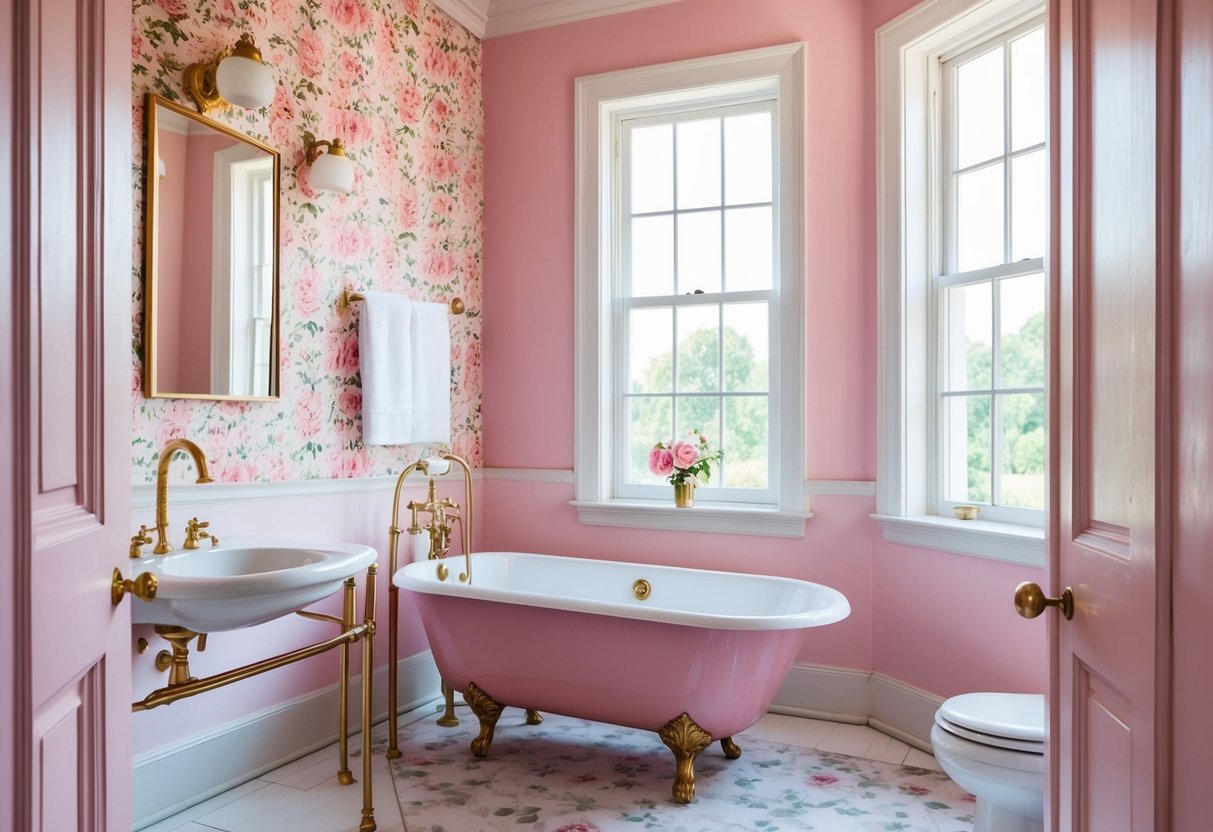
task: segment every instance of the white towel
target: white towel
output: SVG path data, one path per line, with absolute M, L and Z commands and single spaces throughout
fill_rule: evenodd
M 450 440 L 449 351 L 449 327 L 443 304 L 419 303 L 392 293 L 366 291 L 359 326 L 360 361 L 363 392 L 363 443 L 385 445 Z M 443 317 L 436 322 L 432 307 L 443 310 Z

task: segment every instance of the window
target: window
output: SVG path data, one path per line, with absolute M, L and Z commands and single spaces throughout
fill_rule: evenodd
M 583 522 L 802 536 L 806 511 L 803 480 L 802 187 L 802 47 L 797 45 L 578 79 L 578 308 L 576 505 Z M 726 451 L 723 462 L 697 496 L 695 516 L 673 508 L 670 485 L 647 470 L 648 452 L 657 441 L 678 437 L 699 430 Z
M 1043 563 L 1045 456 L 1045 254 L 1047 218 L 1045 39 L 1043 14 L 1037 4 L 998 2 L 958 10 L 956 4 L 931 0 L 879 32 L 878 134 L 882 152 L 878 172 L 881 315 L 878 512 L 887 539 L 1026 563 Z M 952 514 L 958 505 L 979 505 L 980 521 L 959 521 Z

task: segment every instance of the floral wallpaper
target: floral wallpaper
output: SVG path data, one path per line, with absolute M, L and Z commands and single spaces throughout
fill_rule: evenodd
M 237 482 L 359 477 L 397 473 L 429 449 L 419 446 L 363 446 L 356 310 L 339 310 L 338 301 L 344 288 L 393 291 L 420 300 L 464 299 L 466 314 L 451 317 L 452 450 L 477 467 L 482 462 L 480 330 L 483 199 L 483 122 L 479 40 L 424 0 L 133 0 L 135 259 L 131 306 L 135 321 L 132 365 L 133 482 L 152 482 L 160 447 L 177 436 L 191 438 L 205 450 L 215 481 Z M 141 385 L 142 357 L 144 93 L 150 91 L 190 106 L 182 90 L 182 70 L 190 63 L 210 58 L 246 31 L 252 34 L 276 80 L 277 95 L 268 109 L 211 111 L 210 117 L 275 147 L 283 155 L 280 206 L 280 399 L 272 402 L 234 402 L 143 398 Z M 312 191 L 301 163 L 305 129 L 326 140 L 340 136 L 357 168 L 354 191 L 348 196 Z

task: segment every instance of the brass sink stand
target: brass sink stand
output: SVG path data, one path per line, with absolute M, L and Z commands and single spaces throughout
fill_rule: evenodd
M 343 585 L 343 609 L 341 617 L 300 610 L 298 616 L 339 625 L 340 632 L 329 639 L 237 668 L 203 678 L 191 677 L 188 666 L 189 642 L 198 636 L 200 650 L 205 649 L 205 636 L 182 627 L 155 626 L 156 632 L 171 643 L 173 652 L 163 651 L 157 658 L 157 668 L 171 671 L 168 685 L 151 692 L 142 700 L 132 704 L 132 712 L 143 711 L 212 690 L 339 648 L 340 660 L 339 696 L 339 782 L 345 786 L 356 782 L 348 764 L 348 733 L 350 644 L 363 641 L 363 662 L 361 714 L 363 773 L 363 803 L 359 832 L 376 831 L 372 794 L 371 722 L 374 661 L 375 607 L 377 564 L 373 563 L 367 568 L 364 589 L 364 613 L 362 623 L 355 622 L 355 577 L 346 578 Z

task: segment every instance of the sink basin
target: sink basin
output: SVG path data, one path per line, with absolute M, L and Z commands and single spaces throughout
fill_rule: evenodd
M 214 548 L 182 549 L 163 555 L 150 555 L 130 561 L 130 576 L 150 571 L 158 581 L 156 598 L 148 602 L 133 598 L 132 623 L 171 625 L 208 633 L 253 626 L 293 612 L 340 590 L 344 580 L 366 569 L 377 557 L 375 549 L 361 544 L 295 543 L 269 539 L 231 538 Z

